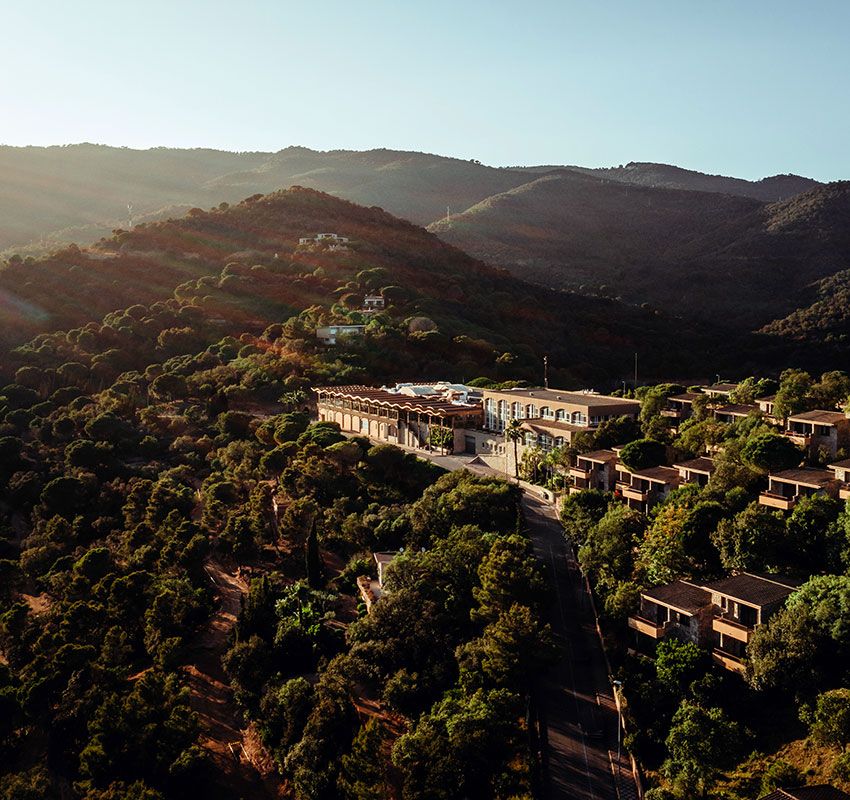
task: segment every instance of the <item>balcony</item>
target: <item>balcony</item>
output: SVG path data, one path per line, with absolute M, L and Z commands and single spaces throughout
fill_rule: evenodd
M 839 488 L 838 496 L 840 500 L 850 500 L 850 484 L 844 483 Z
M 650 494 L 650 490 L 644 490 L 634 487 L 627 483 L 621 482 L 617 482 L 616 487 L 620 492 L 624 498 L 640 502 L 648 502 Z
M 579 466 L 571 466 L 569 472 L 570 477 L 581 480 L 589 480 L 591 473 L 591 469 L 585 469 Z
M 718 664 L 722 666 L 726 669 L 740 674 L 744 674 L 746 670 L 745 664 L 740 658 L 718 648 L 712 650 L 712 659 Z
M 666 630 L 667 622 L 657 623 L 639 616 L 628 617 L 628 627 L 651 638 L 656 639 L 662 638 Z
M 712 621 L 712 627 L 715 632 L 719 633 L 747 644 L 752 633 L 752 629 L 730 618 L 722 617 L 715 617 Z
M 812 439 L 811 434 L 802 432 L 785 430 L 784 435 L 799 447 L 807 448 L 811 445 Z
M 661 416 L 666 418 L 679 420 L 684 418 L 685 412 L 680 409 L 675 409 L 670 408 L 666 409 L 662 409 L 660 413 Z
M 792 510 L 796 504 L 797 500 L 797 496 L 789 497 L 773 492 L 762 492 L 759 496 L 759 502 L 761 505 L 786 511 Z

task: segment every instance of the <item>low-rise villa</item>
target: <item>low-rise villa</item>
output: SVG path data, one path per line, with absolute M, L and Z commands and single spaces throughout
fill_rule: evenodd
M 800 585 L 799 581 L 780 576 L 745 572 L 704 584 L 681 580 L 641 592 L 640 612 L 628 619 L 629 627 L 635 631 L 637 647 L 671 636 L 709 648 L 716 663 L 725 668 L 739 673 L 743 672 L 747 645 L 756 627 L 765 623 Z
M 803 467 L 768 474 L 769 485 L 767 491 L 762 492 L 759 497 L 759 504 L 785 511 L 790 511 L 802 497 L 815 494 L 825 494 L 837 497 L 838 491 L 838 484 L 835 471 Z

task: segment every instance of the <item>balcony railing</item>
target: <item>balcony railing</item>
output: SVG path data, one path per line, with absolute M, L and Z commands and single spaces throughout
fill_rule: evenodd
M 683 419 L 685 412 L 680 409 L 676 409 L 668 408 L 666 409 L 662 409 L 660 413 L 662 417 L 673 419 Z
M 631 629 L 655 639 L 661 639 L 666 631 L 668 623 L 666 622 L 659 623 L 639 616 L 628 617 L 628 625 Z
M 788 497 L 774 492 L 766 491 L 759 494 L 759 503 L 767 507 L 781 509 L 779 510 L 790 511 L 796 504 L 798 496 Z
M 591 470 L 583 468 L 579 466 L 571 466 L 569 472 L 571 477 L 579 479 L 588 480 L 590 476 Z
M 812 438 L 810 433 L 787 430 L 783 434 L 795 444 L 802 447 L 807 447 L 811 444 Z
M 753 629 L 727 617 L 722 616 L 713 618 L 712 627 L 715 632 L 719 633 L 742 642 L 746 644 L 749 640 Z
M 846 500 L 850 499 L 850 484 L 844 483 L 839 487 L 839 492 L 838 492 L 840 500 Z
M 616 487 L 619 490 L 623 497 L 640 502 L 646 502 L 649 500 L 650 490 L 642 490 L 627 483 L 623 482 L 617 482 Z
M 729 670 L 740 674 L 744 674 L 746 669 L 745 665 L 742 659 L 719 648 L 714 648 L 712 652 L 712 657 L 714 661 Z

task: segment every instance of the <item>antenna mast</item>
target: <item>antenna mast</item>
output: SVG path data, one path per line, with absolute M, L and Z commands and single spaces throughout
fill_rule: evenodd
M 446 212 L 446 222 L 450 224 L 450 217 L 451 219 L 450 212 L 450 207 L 451 206 L 447 205 Z
M 544 367 L 544 385 L 545 389 L 549 390 L 549 366 L 548 355 L 544 355 L 543 359 Z

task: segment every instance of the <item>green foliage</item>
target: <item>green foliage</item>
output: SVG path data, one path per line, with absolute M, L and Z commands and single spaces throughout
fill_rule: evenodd
M 702 796 L 714 785 L 722 769 L 732 764 L 741 744 L 741 733 L 736 723 L 730 721 L 720 708 L 705 708 L 689 700 L 684 700 L 673 718 L 666 744 L 669 751 L 669 756 L 663 767 L 665 775 L 689 797 Z
M 810 736 L 817 742 L 845 751 L 850 743 L 850 689 L 842 688 L 828 691 L 818 695 L 815 707 L 811 715 L 810 724 Z
M 764 432 L 748 439 L 741 451 L 742 458 L 751 465 L 766 472 L 774 472 L 789 469 L 798 466 L 803 459 L 803 453 L 791 440 L 784 436 L 769 432 Z
M 626 445 L 620 453 L 620 460 L 628 469 L 636 471 L 657 466 L 664 463 L 666 459 L 666 447 L 661 443 L 651 439 L 638 439 Z

